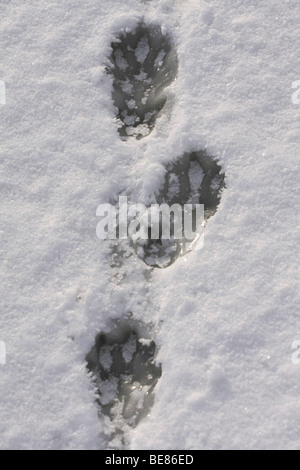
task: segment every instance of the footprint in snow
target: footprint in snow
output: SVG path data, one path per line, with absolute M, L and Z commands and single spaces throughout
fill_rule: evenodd
M 140 139 L 150 134 L 154 127 L 156 121 L 165 105 L 167 98 L 163 90 L 176 78 L 178 68 L 177 57 L 169 37 L 163 34 L 159 25 L 146 25 L 141 21 L 132 32 L 121 33 L 116 41 L 111 44 L 112 52 L 110 58 L 111 64 L 107 71 L 113 76 L 113 86 L 112 97 L 117 110 L 117 117 L 120 122 L 119 134 L 123 140 L 131 136 Z
M 204 151 L 200 151 L 187 154 L 171 163 L 166 168 L 166 175 L 164 184 L 157 198 L 157 204 L 166 204 L 169 206 L 176 204 L 180 205 L 183 214 L 185 204 L 200 204 L 204 205 L 204 223 L 215 214 L 221 199 L 222 190 L 225 186 L 225 176 L 221 168 L 214 159 Z M 164 268 L 174 263 L 179 256 L 193 250 L 197 239 L 201 236 L 204 229 L 204 224 L 200 227 L 199 233 L 195 233 L 195 237 L 194 241 L 185 239 L 185 230 L 182 225 L 182 231 L 183 235 L 182 239 L 176 239 L 172 238 L 172 228 L 174 228 L 171 223 L 171 236 L 170 240 L 162 239 L 162 232 L 160 229 L 160 236 L 156 239 L 139 240 L 134 245 L 135 249 L 139 257 L 148 265 L 152 267 Z
M 131 318 L 120 321 L 109 333 L 101 333 L 96 337 L 94 346 L 86 357 L 87 363 L 87 368 L 92 374 L 99 395 L 98 403 L 103 414 L 109 417 L 113 423 L 116 435 L 123 435 L 126 426 L 136 426 L 143 417 L 147 416 L 154 401 L 154 388 L 162 373 L 161 366 L 155 363 L 157 348 L 146 327 Z

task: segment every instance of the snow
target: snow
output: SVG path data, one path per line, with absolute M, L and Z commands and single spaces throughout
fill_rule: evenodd
M 0 341 L 5 344 L 6 360 L 0 363 L 0 449 L 102 449 L 108 447 L 107 419 L 98 416 L 93 383 L 87 373 L 85 358 L 100 331 L 110 332 L 114 322 L 129 312 L 153 328 L 163 373 L 155 388 L 155 402 L 147 418 L 126 431 L 127 449 L 300 449 L 300 366 L 293 359 L 295 341 L 300 340 L 299 237 L 299 89 L 299 36 L 300 5 L 297 0 L 262 2 L 258 0 L 205 0 L 155 0 L 144 2 L 136 0 L 37 0 L 30 2 L 1 1 L 0 42 L 1 46 L 0 79 L 6 86 L 6 104 L 0 103 L 1 169 L 1 259 L 2 263 Z M 119 266 L 110 266 L 110 244 L 96 237 L 97 205 L 111 202 L 120 194 L 129 196 L 133 202 L 152 204 L 164 180 L 166 164 L 186 153 L 203 149 L 218 159 L 226 175 L 226 186 L 217 213 L 206 223 L 204 248 L 177 259 L 174 264 L 145 277 L 145 265 L 134 252 Z M 106 72 L 111 44 L 121 30 L 131 31 L 144 14 L 146 23 L 160 24 L 163 32 L 172 34 L 179 61 L 178 77 L 167 90 L 168 101 L 152 133 L 142 139 L 120 140 L 111 93 L 112 81 Z

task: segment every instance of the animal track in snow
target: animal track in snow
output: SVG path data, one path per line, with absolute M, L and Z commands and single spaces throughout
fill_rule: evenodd
M 98 403 L 101 411 L 111 425 L 111 442 L 115 439 L 121 442 L 129 426 L 134 427 L 149 413 L 154 401 L 154 389 L 162 373 L 161 365 L 155 363 L 157 348 L 147 328 L 132 318 L 127 318 L 119 321 L 109 333 L 101 333 L 97 335 L 94 345 L 86 357 L 88 370 L 92 374 L 98 395 Z M 164 90 L 176 78 L 178 66 L 177 57 L 169 37 L 163 34 L 159 25 L 146 25 L 141 21 L 132 32 L 121 33 L 112 45 L 111 64 L 108 71 L 113 77 L 112 99 L 117 109 L 117 117 L 120 123 L 119 134 L 124 141 L 131 136 L 140 139 L 150 134 L 167 100 Z M 157 197 L 157 204 L 178 205 L 184 210 L 184 204 L 203 204 L 205 222 L 215 213 L 220 203 L 222 191 L 225 186 L 225 176 L 216 160 L 202 150 L 186 154 L 167 165 L 164 184 Z M 136 253 L 151 268 L 164 268 L 175 262 L 178 257 L 193 248 L 193 241 L 188 243 L 186 238 L 165 240 L 160 233 L 156 239 L 131 241 L 122 239 L 113 244 L 111 268 L 117 270 L 117 282 L 128 274 L 123 267 L 124 261 Z M 151 229 L 146 224 L 146 231 Z M 147 269 L 148 274 L 152 269 Z
M 150 134 L 161 111 L 165 105 L 167 98 L 163 90 L 176 78 L 178 68 L 177 57 L 169 37 L 163 34 L 159 25 L 146 25 L 141 21 L 133 32 L 121 33 L 116 41 L 112 43 L 111 65 L 107 71 L 113 75 L 113 87 L 112 96 L 114 103 L 118 110 L 117 117 L 121 123 L 119 134 L 124 139 L 133 136 L 140 139 Z
M 213 158 L 204 151 L 199 151 L 186 154 L 167 166 L 167 171 L 164 186 L 161 190 L 157 199 L 159 204 L 167 203 L 170 207 L 174 204 L 179 204 L 183 209 L 185 204 L 204 204 L 204 221 L 206 221 L 215 213 L 220 202 L 222 190 L 225 186 L 225 176 L 221 168 Z M 162 268 L 170 265 L 181 255 L 193 249 L 193 243 L 189 243 L 183 236 L 183 240 L 177 240 L 171 237 L 171 240 L 163 240 L 160 238 L 156 240 L 140 240 L 135 245 L 135 249 L 141 259 L 149 266 Z M 200 232 L 197 236 L 201 236 Z
M 88 370 L 92 373 L 99 395 L 98 402 L 104 415 L 110 417 L 115 430 L 115 435 L 122 435 L 127 425 L 134 427 L 149 413 L 154 401 L 154 388 L 162 372 L 161 367 L 154 362 L 157 350 L 156 346 L 145 326 L 132 319 L 120 320 L 111 332 L 97 335 L 94 346 L 86 357 Z

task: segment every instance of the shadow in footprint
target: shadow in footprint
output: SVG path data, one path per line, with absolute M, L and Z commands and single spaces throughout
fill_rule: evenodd
M 87 356 L 87 369 L 92 373 L 99 395 L 98 403 L 103 413 L 111 418 L 115 431 L 115 435 L 123 435 L 126 425 L 134 427 L 149 413 L 154 401 L 154 389 L 162 373 L 161 365 L 156 365 L 155 360 L 157 349 L 146 327 L 131 319 L 127 319 L 119 322 L 110 333 L 101 333 L 96 337 L 95 344 Z
M 157 119 L 167 100 L 164 90 L 176 77 L 178 67 L 176 54 L 172 46 L 170 38 L 163 34 L 159 25 L 147 25 L 142 22 L 137 25 L 135 31 L 120 34 L 117 40 L 112 43 L 111 66 L 107 71 L 113 75 L 113 88 L 112 97 L 115 105 L 118 109 L 117 118 L 122 122 L 118 132 L 123 139 L 132 136 L 140 139 L 150 134 L 154 127 Z
M 214 215 L 220 202 L 222 191 L 225 186 L 225 175 L 220 167 L 215 160 L 204 151 L 199 151 L 186 154 L 183 157 L 168 165 L 166 175 L 164 186 L 161 190 L 157 199 L 158 204 L 166 204 L 171 207 L 174 204 L 179 204 L 184 212 L 184 205 L 189 204 L 193 205 L 198 204 L 204 205 L 204 222 Z M 156 239 L 141 240 L 134 245 L 139 257 L 149 266 L 163 268 L 169 266 L 180 256 L 191 250 L 195 247 L 194 243 L 187 240 L 184 235 L 184 226 L 182 230 L 183 235 L 182 239 L 176 239 L 172 238 L 172 224 L 171 227 L 171 240 L 162 239 L 160 229 L 160 236 Z M 197 233 L 195 239 L 201 236 L 201 233 Z M 203 233 L 204 223 L 200 229 Z

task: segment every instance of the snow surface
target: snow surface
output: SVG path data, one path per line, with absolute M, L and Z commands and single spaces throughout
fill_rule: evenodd
M 299 50 L 300 5 L 298 0 L 205 0 L 156 0 L 143 2 L 136 0 L 35 0 L 31 2 L 2 0 L 0 6 L 0 79 L 6 83 L 6 105 L 0 105 L 1 165 L 1 262 L 2 268 L 0 338 L 6 345 L 6 364 L 0 364 L 0 449 L 100 449 L 108 446 L 104 421 L 98 415 L 92 383 L 86 372 L 85 358 L 100 331 L 109 331 L 113 320 L 133 311 L 135 318 L 154 325 L 156 344 L 160 347 L 157 360 L 162 363 L 162 375 L 155 389 L 155 403 L 148 418 L 127 433 L 127 449 L 300 449 L 300 365 L 292 364 L 293 342 L 300 339 L 299 238 L 299 164 L 300 104 L 292 101 L 292 84 L 300 79 Z M 164 181 L 165 164 L 186 153 L 204 148 L 219 160 L 226 174 L 226 187 L 218 211 L 207 223 L 204 248 L 178 259 L 171 267 L 155 271 L 145 280 L 145 264 L 136 256 L 127 259 L 121 268 L 109 267 L 109 244 L 96 238 L 97 205 L 108 202 L 121 192 L 142 203 L 150 203 Z M 179 60 L 178 79 L 168 88 L 168 104 L 151 135 L 139 141 L 133 138 L 125 142 L 119 138 L 111 94 L 112 81 L 105 71 L 111 43 L 123 28 L 132 29 L 144 15 L 146 22 L 158 24 L 173 37 Z

